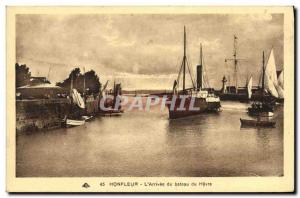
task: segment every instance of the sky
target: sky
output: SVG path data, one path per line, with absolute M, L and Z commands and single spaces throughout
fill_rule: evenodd
M 273 47 L 275 55 L 276 66 L 279 71 L 283 68 L 283 14 L 261 14 L 257 15 L 225 14 L 122 14 L 68 15 L 17 15 L 16 22 L 16 61 L 21 64 L 26 64 L 30 69 L 33 76 L 49 76 L 49 80 L 54 83 L 64 80 L 75 66 L 87 70 L 94 69 L 100 78 L 101 83 L 105 83 L 108 79 L 111 87 L 114 81 L 122 83 L 122 87 L 129 90 L 140 89 L 171 89 L 178 74 L 183 55 L 183 30 L 186 25 L 187 39 L 187 56 L 190 68 L 194 78 L 196 66 L 199 62 L 199 46 L 202 42 L 204 65 L 210 86 L 219 89 L 222 85 L 221 80 L 224 75 L 228 76 L 233 74 L 233 64 L 229 62 L 225 63 L 225 58 L 232 58 L 233 50 L 233 38 L 235 34 L 238 38 L 237 43 L 237 57 L 243 59 L 239 63 L 239 86 L 245 85 L 247 76 L 253 75 L 254 81 L 257 85 L 262 66 L 262 50 L 268 55 Z M 187 85 L 192 85 L 188 77 Z

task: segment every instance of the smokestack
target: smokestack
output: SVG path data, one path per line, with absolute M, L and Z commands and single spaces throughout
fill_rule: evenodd
M 200 44 L 200 59 L 199 63 L 201 64 L 197 65 L 197 90 L 199 91 L 202 87 L 202 79 L 203 81 L 202 76 L 203 76 L 202 73 L 202 67 L 203 63 L 202 62 L 203 58 L 202 51 L 202 44 Z
M 197 65 L 197 90 L 200 90 L 202 87 L 202 65 Z

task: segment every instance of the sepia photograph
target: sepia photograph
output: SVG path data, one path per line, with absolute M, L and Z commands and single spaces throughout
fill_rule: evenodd
M 94 11 L 84 8 L 10 7 L 8 11 L 9 23 L 7 27 L 14 32 L 8 36 L 8 74 L 7 83 L 11 88 L 9 96 L 11 112 L 9 118 L 8 145 L 12 146 L 9 152 L 9 174 L 17 181 L 66 178 L 71 181 L 82 178 L 77 190 L 158 192 L 165 188 L 171 192 L 182 187 L 182 191 L 196 191 L 212 191 L 224 191 L 219 185 L 213 190 L 214 183 L 211 179 L 222 179 L 224 186 L 231 178 L 258 179 L 267 178 L 285 182 L 282 190 L 293 190 L 294 106 L 293 7 L 257 8 L 246 7 L 205 9 L 172 7 L 152 8 L 109 8 L 93 7 Z M 277 191 L 268 186 L 257 191 Z M 250 186 L 242 188 L 242 191 L 252 191 Z M 98 178 L 94 186 L 89 178 Z M 193 178 L 193 182 L 179 178 Z M 143 178 L 156 178 L 141 182 Z M 55 191 L 67 191 L 58 189 L 53 185 Z

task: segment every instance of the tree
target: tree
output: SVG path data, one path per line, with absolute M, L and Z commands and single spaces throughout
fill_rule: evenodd
M 100 85 L 101 86 L 99 77 L 97 75 L 94 70 L 91 70 L 85 73 L 85 80 L 86 88 L 88 88 L 88 92 L 91 93 L 98 93 L 100 89 Z
M 101 87 L 99 78 L 93 69 L 85 73 L 84 75 L 80 73 L 80 68 L 76 68 L 72 70 L 68 77 L 68 78 L 61 82 L 57 83 L 57 87 L 58 86 L 62 87 L 68 90 L 70 90 L 71 86 L 71 82 L 73 78 L 73 88 L 77 89 L 80 93 L 83 93 L 84 91 L 84 78 L 85 80 L 85 92 L 88 94 L 95 94 L 99 93 L 100 85 Z
M 27 85 L 30 83 L 31 71 L 30 73 L 28 66 L 27 68 L 26 64 L 22 65 L 20 65 L 17 63 L 15 64 L 16 78 L 16 87 L 20 87 L 26 85 Z

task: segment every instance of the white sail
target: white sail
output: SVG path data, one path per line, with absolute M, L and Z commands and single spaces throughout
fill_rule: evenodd
M 265 75 L 265 89 L 273 96 L 277 98 L 278 98 L 278 93 L 275 85 L 272 79 L 267 75 Z
M 278 93 L 276 88 L 278 85 L 277 75 L 276 71 L 275 56 L 274 58 L 273 48 L 270 53 L 269 57 L 265 70 L 265 89 L 271 94 L 275 97 L 278 97 Z
M 252 83 L 253 85 L 252 75 L 249 80 L 247 85 L 248 97 L 250 99 L 252 95 Z
M 277 89 L 277 93 L 278 91 L 279 98 L 284 98 L 284 80 L 283 82 L 284 78 L 284 71 L 282 70 L 278 77 L 278 86 L 276 87 Z
M 284 89 L 280 86 L 279 85 L 275 88 L 277 89 L 278 97 L 280 98 L 284 98 Z
M 76 89 L 72 89 L 72 94 L 73 102 L 81 108 L 83 109 L 85 108 L 85 104 L 83 99 L 79 93 Z

